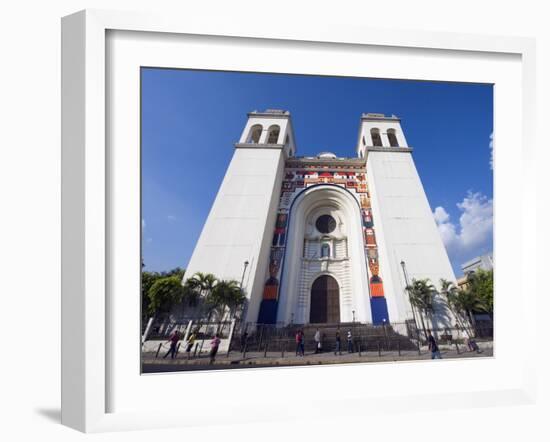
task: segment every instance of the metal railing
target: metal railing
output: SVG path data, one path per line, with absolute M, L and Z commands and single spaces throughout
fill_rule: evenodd
M 427 343 L 426 335 L 423 329 L 417 329 L 412 321 L 380 325 L 353 323 L 296 325 L 247 323 L 236 323 L 226 353 L 227 358 L 231 354 L 242 353 L 244 358 L 246 353 L 281 354 L 282 357 L 296 354 L 298 347 L 295 336 L 299 330 L 303 330 L 303 343 L 304 351 L 310 354 L 316 352 L 328 353 L 336 350 L 336 332 L 340 337 L 340 353 L 348 353 L 348 348 L 353 353 L 375 352 L 379 355 L 390 352 L 400 355 L 404 352 L 425 352 Z M 491 341 L 493 337 L 493 322 L 481 321 L 468 329 L 457 327 L 431 328 L 431 332 L 439 346 L 446 346 L 459 352 L 471 347 L 469 340 L 484 341 Z M 188 331 L 188 335 L 195 332 L 195 342 L 190 352 L 185 351 L 185 358 L 201 356 L 203 346 L 217 334 L 222 339 L 228 339 L 231 329 L 231 321 L 217 322 L 194 322 Z M 178 329 L 182 335 L 179 351 L 182 355 L 189 344 L 182 339 L 189 323 L 179 323 L 175 322 L 158 330 L 153 329 L 148 338 L 150 340 L 161 339 L 165 341 L 173 330 Z M 314 337 L 317 330 L 321 333 L 320 348 Z M 350 344 L 348 344 L 348 332 L 351 332 Z M 161 344 L 157 352 L 165 351 Z

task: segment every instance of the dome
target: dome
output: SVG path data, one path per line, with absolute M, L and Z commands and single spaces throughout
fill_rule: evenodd
M 320 158 L 328 158 L 333 159 L 337 158 L 337 157 L 334 153 L 330 152 L 320 152 L 317 157 Z

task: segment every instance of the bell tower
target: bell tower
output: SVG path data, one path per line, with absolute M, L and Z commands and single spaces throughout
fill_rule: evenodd
M 394 115 L 387 117 L 383 114 L 375 113 L 362 114 L 359 133 L 359 137 L 356 150 L 358 158 L 365 158 L 367 155 L 367 151 L 372 151 L 378 148 L 383 148 L 387 151 L 393 148 L 409 148 L 400 123 L 400 119 Z
M 289 112 L 283 110 L 269 109 L 262 112 L 255 111 L 248 113 L 248 121 L 244 128 L 239 141 L 236 145 L 237 148 L 274 149 L 282 149 L 287 158 L 295 156 L 295 140 Z
M 380 258 L 380 265 L 375 269 L 384 280 L 385 297 L 375 297 L 371 291 L 371 305 L 374 323 L 377 319 L 392 318 L 393 322 L 413 317 L 413 312 L 405 289 L 407 282 L 405 271 L 410 280 L 429 278 L 436 286 L 441 278 L 455 282 L 455 277 L 412 156 L 413 149 L 407 142 L 398 117 L 372 113 L 362 114 L 356 151 L 359 158 L 366 158 L 367 178 Z M 434 311 L 434 327 L 449 325 L 450 317 L 443 305 L 439 305 L 439 311 Z
M 242 283 L 242 287 L 248 299 L 248 306 L 245 320 L 256 321 L 261 303 L 264 280 L 264 269 L 268 266 L 271 240 L 275 223 L 286 158 L 294 156 L 296 149 L 290 114 L 288 111 L 270 109 L 263 112 L 251 111 L 240 138 L 234 146 L 234 153 L 193 253 L 184 277 L 189 278 L 197 272 L 213 273 L 219 279 L 232 279 Z

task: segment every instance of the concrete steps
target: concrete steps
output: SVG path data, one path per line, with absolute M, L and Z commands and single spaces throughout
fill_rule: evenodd
M 321 342 L 323 351 L 334 351 L 336 344 L 336 332 L 339 331 L 341 342 L 341 352 L 347 351 L 348 346 L 347 339 L 348 330 L 351 330 L 354 351 L 366 351 L 375 351 L 379 349 L 384 351 L 417 350 L 416 342 L 394 330 L 391 325 L 381 326 L 375 326 L 371 324 L 349 323 L 339 323 L 337 324 L 322 324 L 292 325 L 280 328 L 273 326 L 258 326 L 254 332 L 250 332 L 247 341 L 247 348 L 251 351 L 262 351 L 267 347 L 272 350 L 284 348 L 288 351 L 295 351 L 296 344 L 295 335 L 298 330 L 302 330 L 304 334 L 305 351 L 315 351 L 316 344 L 314 338 L 317 328 L 321 334 Z M 240 348 L 240 335 L 235 335 L 232 344 L 232 348 L 236 349 Z

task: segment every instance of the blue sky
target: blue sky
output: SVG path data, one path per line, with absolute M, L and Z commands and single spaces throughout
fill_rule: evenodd
M 469 259 L 492 250 L 493 196 L 493 175 L 491 167 L 493 119 L 493 85 L 337 77 L 328 77 L 144 68 L 142 72 L 142 230 L 145 270 L 160 271 L 177 267 L 186 267 L 232 155 L 246 121 L 248 111 L 272 108 L 290 110 L 292 117 L 299 156 L 311 156 L 323 151 L 330 151 L 341 157 L 353 157 L 361 113 L 372 112 L 399 115 L 408 144 L 414 148 L 413 157 L 456 274 L 461 275 L 460 265 Z

